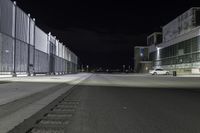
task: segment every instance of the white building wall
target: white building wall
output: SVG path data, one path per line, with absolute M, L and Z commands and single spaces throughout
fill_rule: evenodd
M 186 33 L 178 36 L 177 37 L 170 40 L 162 43 L 158 45 L 157 46 L 157 47 L 164 48 L 178 43 L 184 41 L 195 37 L 200 36 L 200 26 L 198 27 L 197 27 Z M 149 53 L 156 51 L 156 47 L 155 45 L 151 45 L 150 47 L 149 45 Z
M 195 16 L 194 12 L 195 8 L 192 8 L 190 9 L 173 20 L 169 23 L 163 27 L 163 42 L 165 42 L 175 38 L 180 35 L 186 33 L 195 27 L 193 21 L 195 20 Z
M 174 44 L 187 40 L 198 36 L 200 35 L 200 27 L 197 27 L 195 28 L 189 32 L 186 33 L 178 36 L 175 38 L 169 41 L 163 43 L 158 46 L 161 47 L 167 47 Z

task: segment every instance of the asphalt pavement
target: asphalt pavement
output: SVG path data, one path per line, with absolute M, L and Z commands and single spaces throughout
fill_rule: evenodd
M 149 75 L 123 74 L 82 74 L 80 75 L 72 75 L 56 77 L 46 77 L 14 78 L 2 80 L 3 85 L 0 85 L 0 92 L 2 92 L 2 99 L 4 99 L 3 94 L 6 94 L 10 96 L 17 97 L 18 100 L 11 102 L 7 100 L 7 103 L 0 106 L 0 133 L 3 133 L 10 130 L 18 124 L 22 125 L 21 127 L 28 125 L 33 128 L 27 127 L 28 133 L 101 133 L 200 133 L 200 77 L 174 77 L 170 75 L 155 76 Z M 35 120 L 35 124 L 32 125 L 25 123 L 32 120 L 38 114 L 42 116 Z M 30 97 L 25 93 L 21 99 L 19 93 L 21 92 L 31 92 Z M 12 92 L 14 84 L 18 88 L 24 88 L 21 90 L 15 89 L 15 93 Z M 24 133 L 22 132 L 16 132 L 14 128 L 12 133 Z M 63 96 L 66 92 L 70 92 L 69 95 Z M 58 102 L 58 104 L 48 104 L 52 102 Z M 45 108 L 49 108 L 49 112 L 45 112 Z M 45 86 L 45 84 L 49 84 L 52 88 Z M 27 86 L 33 83 L 35 84 L 30 87 Z M 54 86 L 54 84 L 58 84 L 60 86 Z M 37 87 L 37 92 L 33 89 Z M 68 112 L 73 112 L 69 116 Z M 74 82 L 68 82 L 72 80 Z
M 67 126 L 67 132 L 70 133 L 200 133 L 200 82 L 199 84 L 200 78 L 182 78 L 166 76 L 136 76 L 98 74 L 93 74 L 91 77 L 75 87 L 76 89 L 75 93 L 71 97 L 71 99 L 80 101 L 80 104 L 73 119 L 72 123 Z

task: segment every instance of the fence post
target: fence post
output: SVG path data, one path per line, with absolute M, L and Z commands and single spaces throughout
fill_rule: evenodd
M 18 76 L 16 74 L 16 25 L 17 27 L 16 23 L 17 19 L 16 21 L 17 13 L 17 4 L 15 0 L 14 2 L 15 14 L 12 15 L 15 15 L 14 19 L 15 17 L 14 24 L 15 22 L 14 27 L 15 25 L 14 30 L 14 40 L 13 53 L 13 71 L 12 76 L 14 77 Z
M 30 45 L 31 41 L 30 40 L 31 36 L 30 32 L 31 28 L 31 24 L 30 26 L 31 22 L 30 14 L 28 14 L 29 20 L 29 34 L 28 32 L 29 36 L 29 40 L 28 49 L 28 54 L 27 67 L 27 76 L 31 76 L 30 71 Z
M 33 76 L 37 75 L 35 73 L 35 32 L 36 34 L 35 26 L 36 20 L 37 19 L 33 18 L 34 24 L 34 29 L 33 29 L 34 31 L 33 35 L 34 33 L 33 38 Z

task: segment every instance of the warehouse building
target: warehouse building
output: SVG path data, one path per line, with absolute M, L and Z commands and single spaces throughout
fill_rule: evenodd
M 161 43 L 157 43 L 151 40 L 149 40 L 150 44 L 149 49 L 149 54 L 150 58 L 153 62 L 153 67 L 156 68 L 162 68 L 173 71 L 175 70 L 179 73 L 188 73 L 200 74 L 200 8 L 198 7 L 193 7 L 170 22 L 162 28 L 162 41 Z M 150 37 L 149 35 L 148 40 Z
M 41 30 L 35 23 L 35 19 L 32 19 L 29 14 L 27 14 L 18 7 L 15 2 L 13 3 L 9 0 L 0 0 L 0 75 L 11 74 L 15 76 L 19 74 L 25 74 L 29 75 L 40 74 L 62 74 L 73 73 L 77 72 L 77 56 L 58 40 L 50 33 L 48 34 Z

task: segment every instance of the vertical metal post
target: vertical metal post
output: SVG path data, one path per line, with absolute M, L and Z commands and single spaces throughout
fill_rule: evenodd
M 33 76 L 35 76 L 35 36 L 36 32 L 35 27 L 35 20 L 36 22 L 35 18 L 33 18 L 34 24 L 34 26 L 33 31 L 34 29 L 33 38 Z
M 17 19 L 16 21 L 17 15 L 17 4 L 14 0 L 15 15 L 14 13 L 15 17 L 13 18 L 15 18 L 14 22 L 15 21 L 14 27 L 15 25 L 14 29 L 15 27 L 14 31 L 15 29 L 14 34 L 14 40 L 13 53 L 13 71 L 12 76 L 14 77 L 18 76 L 16 74 L 16 33 L 17 35 L 16 30 L 16 25 L 17 27 L 16 23 Z
M 30 40 L 31 36 L 30 32 L 31 28 L 31 21 L 30 14 L 28 14 L 29 22 L 29 34 L 28 32 L 29 36 L 29 40 L 28 43 L 29 41 L 28 48 L 28 53 L 27 66 L 27 76 L 30 76 L 30 42 L 31 44 Z
M 51 44 L 50 39 L 51 41 L 50 36 L 51 38 L 51 34 L 50 31 L 47 38 L 49 40 L 46 42 L 50 43 L 48 45 L 48 49 L 47 47 L 48 51 L 48 62 L 49 66 L 48 64 L 49 70 L 49 75 L 51 75 L 51 68 L 52 70 L 51 66 L 51 62 L 50 64 L 51 60 Z
M 49 63 L 48 67 L 49 71 L 48 69 L 47 75 L 50 75 L 51 71 L 50 73 L 51 69 L 50 62 L 50 32 L 47 37 L 47 51 L 48 57 L 47 55 L 48 59 L 48 65 Z

